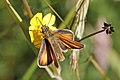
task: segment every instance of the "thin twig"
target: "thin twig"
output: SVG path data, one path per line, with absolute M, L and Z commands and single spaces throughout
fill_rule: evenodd
M 89 56 L 89 59 L 93 64 L 100 74 L 103 76 L 105 80 L 110 80 L 109 77 L 107 77 L 105 73 L 95 60 L 94 60 L 92 56 Z
M 32 18 L 33 16 L 32 12 L 29 6 L 27 1 L 25 0 L 23 0 L 23 3 L 27 12 L 28 12 L 29 17 Z
M 22 80 L 30 80 L 30 79 L 32 75 L 35 71 L 37 67 L 36 61 L 37 57 L 33 62 L 25 73 L 23 77 L 22 76 Z
M 59 15 L 53 8 L 47 1 L 48 0 L 43 0 L 48 6 L 57 16 L 64 24 L 66 26 L 67 26 L 64 21 Z

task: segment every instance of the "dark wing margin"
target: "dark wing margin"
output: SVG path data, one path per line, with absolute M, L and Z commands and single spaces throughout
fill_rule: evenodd
M 62 30 L 55 30 L 55 34 L 58 33 L 65 35 L 63 36 L 71 40 L 73 40 L 73 32 L 70 30 L 64 29 Z

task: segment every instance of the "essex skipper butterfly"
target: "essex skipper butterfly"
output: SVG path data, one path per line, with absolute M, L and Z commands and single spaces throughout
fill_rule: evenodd
M 38 65 L 39 67 L 43 67 L 47 66 L 53 62 L 54 62 L 54 64 L 57 68 L 59 67 L 58 62 L 58 60 L 63 61 L 65 59 L 63 54 L 62 51 L 64 51 L 68 49 L 80 49 L 84 47 L 84 45 L 79 43 L 75 41 L 73 41 L 73 32 L 69 30 L 65 29 L 61 30 L 56 30 L 52 31 L 51 28 L 50 30 L 48 26 L 42 24 L 42 27 L 41 27 L 43 35 L 44 35 L 43 38 L 42 44 L 40 48 L 40 50 L 38 56 Z

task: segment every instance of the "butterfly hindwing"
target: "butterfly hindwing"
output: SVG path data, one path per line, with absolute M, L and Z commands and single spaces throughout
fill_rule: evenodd
M 55 35 L 60 39 L 60 43 L 59 41 L 60 45 L 64 46 L 63 45 L 67 48 L 65 49 L 80 49 L 84 47 L 84 45 L 79 43 L 75 41 L 73 41 L 72 37 L 73 39 L 73 33 L 71 31 L 67 30 L 59 30 L 61 31 L 58 30 Z
M 63 30 L 55 30 L 55 32 L 54 32 L 56 36 L 59 38 L 59 34 L 64 35 L 64 37 L 71 40 L 73 40 L 73 32 L 69 30 L 66 29 L 63 29 Z M 67 50 L 69 48 L 65 46 L 65 44 L 60 41 L 57 41 L 60 46 L 62 48 L 62 50 Z M 59 33 L 59 34 L 58 34 Z

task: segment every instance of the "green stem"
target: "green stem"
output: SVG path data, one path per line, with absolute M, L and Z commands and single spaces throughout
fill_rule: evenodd
M 38 51 L 33 45 L 30 40 L 30 35 L 29 37 L 28 31 L 25 25 L 23 24 L 22 19 L 16 11 L 12 6 L 8 0 L 5 0 L 5 4 L 10 13 L 18 24 L 20 25 L 20 27 L 22 30 L 24 34 L 27 39 L 27 43 L 28 42 L 35 53 L 38 53 Z M 25 80 L 29 80 L 31 76 L 36 69 L 37 67 L 36 62 L 36 58 L 30 67 L 25 74 L 22 79 Z
M 30 80 L 30 79 L 32 75 L 36 69 L 37 68 L 36 59 L 35 59 L 32 64 L 31 64 L 29 68 L 26 72 L 22 78 L 22 80 Z

